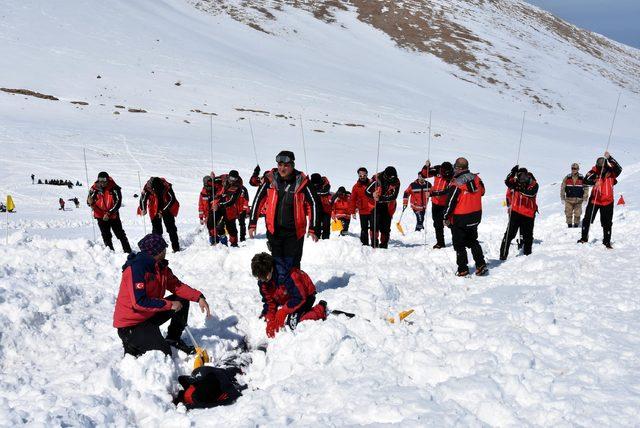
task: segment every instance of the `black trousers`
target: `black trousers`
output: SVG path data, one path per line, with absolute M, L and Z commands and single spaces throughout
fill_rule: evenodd
M 426 210 L 421 210 L 423 211 L 414 211 L 414 213 L 416 217 L 416 226 L 415 231 L 419 231 L 423 230 L 424 226 L 424 222 Z
M 267 231 L 267 245 L 273 257 L 276 264 L 276 269 L 282 282 L 292 267 L 300 268 L 304 242 L 304 236 L 298 239 L 295 230 L 283 229 L 279 229 L 274 235 Z
M 331 230 L 330 228 L 331 226 L 331 215 L 323 211 L 320 215 L 320 225 L 321 231 L 320 238 L 323 239 L 329 239 Z
M 168 210 L 162 211 L 162 217 L 157 216 L 151 220 L 152 226 L 152 233 L 162 235 L 163 231 L 162 223 L 164 222 L 164 224 L 169 235 L 172 248 L 174 252 L 180 250 L 179 240 L 177 232 L 177 228 L 175 222 L 175 218 Z
M 444 233 L 444 223 L 443 225 L 444 218 L 444 214 L 446 207 L 434 204 L 432 204 L 432 210 L 433 224 L 435 232 L 436 240 L 437 244 L 444 247 L 445 246 Z
M 170 295 L 165 299 L 175 301 L 180 301 L 183 305 L 181 309 L 176 312 L 171 310 L 159 312 L 155 315 L 147 320 L 137 325 L 130 327 L 118 328 L 118 334 L 123 344 L 125 354 L 130 354 L 137 357 L 148 351 L 155 350 L 159 350 L 167 355 L 171 354 L 170 346 L 160 332 L 159 326 L 170 320 L 170 324 L 168 328 L 167 339 L 179 340 L 187 324 L 188 319 L 189 305 L 190 302 L 175 295 Z
M 477 225 L 468 227 L 462 226 L 456 226 L 454 223 L 451 227 L 453 246 L 456 253 L 456 260 L 458 271 L 459 273 L 468 271 L 468 257 L 466 249 L 470 247 L 476 268 L 486 265 L 482 249 L 478 241 Z
M 244 242 L 246 239 L 246 217 L 247 215 L 246 211 L 244 211 L 238 215 L 238 220 L 240 235 L 240 242 Z
M 232 246 L 237 246 L 238 238 L 238 232 L 235 220 L 230 220 L 227 215 L 226 210 L 223 209 L 216 212 L 217 229 L 217 235 L 221 236 L 225 235 L 225 227 L 229 237 L 229 241 Z
M 369 245 L 370 230 L 372 227 L 372 214 L 359 214 L 360 224 L 361 228 L 360 239 L 362 245 Z
M 375 216 L 373 245 L 374 247 L 387 248 L 390 234 L 392 218 L 389 212 L 387 204 L 379 203 L 375 210 Z
M 342 229 L 340 233 L 341 236 L 344 236 L 348 234 L 348 231 L 350 223 L 350 217 L 345 217 L 347 218 L 341 218 L 337 220 L 340 221 L 342 225 Z
M 116 238 L 120 240 L 124 253 L 131 253 L 131 248 L 119 217 L 114 219 L 104 220 L 99 218 L 97 220 L 104 244 L 113 251 L 114 249 L 112 239 L 112 231 Z
M 533 234 L 535 218 L 528 217 L 515 212 L 512 212 L 510 217 L 508 226 L 502 241 L 500 251 L 500 259 L 505 260 L 508 256 L 510 244 L 517 234 L 520 232 L 523 248 L 523 253 L 526 255 L 532 254 Z
M 604 206 L 593 205 L 592 202 L 589 202 L 586 209 L 582 224 L 582 240 L 587 241 L 589 233 L 590 225 L 595 220 L 595 216 L 600 210 L 600 222 L 603 229 L 603 244 L 610 244 L 612 231 L 612 223 L 614 207 L 614 203 Z

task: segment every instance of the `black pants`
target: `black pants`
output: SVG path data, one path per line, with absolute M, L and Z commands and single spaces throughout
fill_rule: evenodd
M 453 246 L 456 252 L 456 261 L 459 274 L 460 273 L 468 271 L 468 258 L 466 248 L 470 248 L 472 253 L 476 268 L 486 265 L 482 249 L 478 241 L 477 225 L 468 227 L 462 226 L 456 226 L 454 223 L 451 227 Z
M 114 250 L 111 231 L 113 230 L 113 234 L 120 240 L 124 253 L 130 253 L 132 251 L 125 232 L 124 232 L 120 218 L 105 220 L 97 218 L 98 225 L 105 245 L 112 250 Z
M 390 234 L 392 218 L 389 212 L 388 205 L 383 203 L 378 203 L 378 204 L 375 210 L 375 216 L 373 245 L 374 247 L 387 248 Z
M 523 253 L 528 256 L 532 251 L 534 222 L 535 218 L 528 217 L 515 212 L 512 212 L 510 217 L 508 226 L 502 241 L 500 251 L 500 259 L 505 261 L 508 256 L 510 244 L 517 234 L 520 232 L 521 239 L 523 247 Z
M 321 231 L 320 238 L 323 239 L 328 239 L 330 238 L 331 226 L 331 215 L 323 211 L 320 215 L 320 225 Z
M 303 250 L 304 236 L 298 239 L 295 230 L 283 229 L 279 229 L 274 235 L 267 231 L 267 245 L 274 259 L 279 277 L 279 281 L 283 282 L 292 267 L 300 268 L 300 266 Z
M 436 240 L 437 244 L 444 247 L 445 246 L 444 233 L 444 223 L 443 225 L 444 218 L 444 214 L 446 207 L 434 204 L 432 206 L 432 210 L 433 224 L 435 232 Z
M 610 244 L 612 231 L 612 223 L 614 207 L 614 203 L 604 206 L 594 205 L 590 202 L 589 202 L 586 209 L 582 224 L 582 240 L 587 241 L 589 233 L 590 225 L 595 219 L 595 215 L 600 211 L 600 222 L 603 229 L 603 244 Z
M 210 210 L 206 222 L 207 228 L 209 232 L 209 236 L 213 237 L 216 236 L 218 230 L 220 225 L 223 224 L 223 215 L 222 210 L 214 211 Z
M 229 236 L 229 241 L 232 246 L 237 246 L 238 238 L 238 233 L 235 220 L 229 220 L 225 209 L 216 211 L 216 221 L 218 221 L 217 228 L 217 235 L 221 236 L 225 235 L 225 229 Z
M 160 332 L 159 326 L 170 320 L 170 324 L 168 328 L 167 339 L 178 340 L 181 336 L 188 321 L 189 301 L 181 298 L 175 295 L 170 295 L 165 299 L 175 301 L 180 301 L 183 305 L 181 309 L 176 312 L 172 310 L 160 312 L 149 319 L 137 325 L 130 327 L 118 328 L 118 334 L 122 341 L 125 354 L 130 354 L 137 357 L 148 351 L 155 350 L 159 350 L 167 355 L 171 354 L 170 346 Z
M 370 230 L 372 227 L 372 214 L 359 214 L 361 230 L 360 236 L 360 240 L 363 245 L 369 245 Z
M 285 324 L 289 326 L 293 331 L 297 326 L 302 316 L 303 316 L 313 308 L 315 301 L 315 294 L 311 294 L 313 295 L 308 296 L 305 301 L 296 312 L 289 314 L 286 319 Z
M 414 213 L 416 217 L 416 226 L 415 231 L 419 231 L 423 230 L 424 226 L 424 222 L 426 210 L 421 210 L 423 211 L 414 211 Z
M 168 210 L 162 211 L 162 217 L 157 216 L 151 220 L 152 226 L 152 233 L 162 235 L 163 231 L 162 223 L 163 221 L 170 238 L 171 245 L 174 252 L 180 250 L 179 240 L 177 232 L 177 228 L 175 224 L 175 218 Z
M 340 233 L 341 236 L 346 236 L 348 233 L 348 231 L 350 223 L 350 217 L 345 217 L 347 218 L 341 218 L 337 220 L 340 221 L 342 225 L 342 229 Z
M 238 220 L 240 235 L 240 242 L 244 242 L 246 239 L 246 218 L 247 214 L 246 211 L 244 211 L 238 215 Z

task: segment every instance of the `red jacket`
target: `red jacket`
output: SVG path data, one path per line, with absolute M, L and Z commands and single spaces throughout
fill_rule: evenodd
M 441 206 L 442 207 L 446 206 L 449 192 L 447 190 L 451 182 L 451 178 L 445 178 L 441 172 L 441 166 L 430 167 L 429 169 L 424 166 L 420 172 L 420 175 L 425 178 L 435 177 L 433 185 L 430 191 L 430 195 L 433 205 Z
M 246 187 L 242 186 L 240 195 L 239 196 L 237 202 L 237 209 L 239 214 L 245 213 L 249 214 L 249 198 L 248 191 Z
M 267 282 L 258 281 L 258 284 L 263 303 L 263 307 L 262 316 L 267 318 L 274 317 L 278 309 L 281 308 L 289 313 L 296 312 L 309 296 L 315 295 L 316 291 L 314 284 L 308 275 L 303 271 L 296 268 L 292 268 L 284 284 L 276 284 L 277 274 L 274 269 L 271 280 Z
M 324 213 L 331 214 L 332 209 L 331 204 L 332 195 L 330 191 L 331 184 L 327 177 L 323 176 L 322 179 L 322 184 L 320 188 L 316 188 L 316 193 L 320 199 Z
M 345 219 L 343 218 L 349 219 L 353 213 L 352 208 L 351 198 L 349 192 L 344 194 L 334 196 L 333 200 L 332 209 L 332 218 Z
M 163 178 L 160 178 L 162 183 L 162 191 L 160 197 L 160 203 L 151 183 L 151 179 L 146 183 L 143 189 L 140 199 L 140 204 L 138 208 L 138 213 L 139 215 L 146 209 L 151 219 L 155 218 L 159 212 L 163 212 L 168 210 L 171 215 L 175 217 L 178 215 L 180 205 L 172 189 L 172 185 Z
M 121 193 L 121 189 L 114 181 L 111 177 L 108 177 L 106 185 L 101 189 L 95 182 L 90 189 L 88 202 L 93 211 L 94 218 L 102 219 L 106 213 L 108 215 L 110 220 L 118 218 L 118 211 L 121 205 L 122 196 Z
M 375 206 L 375 202 L 371 198 L 367 197 L 365 192 L 367 188 L 372 181 L 368 179 L 366 183 L 362 183 L 358 180 L 354 185 L 352 189 L 351 198 L 351 209 L 353 213 L 359 212 L 362 215 L 367 215 L 371 214 Z
M 134 326 L 150 318 L 159 312 L 171 310 L 172 302 L 163 298 L 167 290 L 172 293 L 185 299 L 196 302 L 202 297 L 202 293 L 181 282 L 171 271 L 166 260 L 157 262 L 150 256 L 141 252 L 129 255 L 127 261 L 123 267 L 123 272 L 113 317 L 113 326 L 117 328 Z
M 482 204 L 481 199 L 485 192 L 485 188 L 483 182 L 477 174 L 470 173 L 467 169 L 456 174 L 452 180 L 449 189 L 448 199 L 444 215 L 444 218 L 449 220 L 451 223 L 461 227 L 471 227 L 476 226 L 481 222 L 482 208 Z
M 374 194 L 378 194 L 378 204 L 386 204 L 390 216 L 392 217 L 395 212 L 397 204 L 396 200 L 400 189 L 400 181 L 396 178 L 390 182 L 382 179 L 378 182 L 378 174 L 375 174 L 372 178 L 370 183 L 365 192 L 365 195 L 375 203 L 373 196 Z M 383 177 L 381 173 L 379 177 Z
M 403 205 L 406 205 L 410 203 L 411 207 L 414 212 L 419 212 L 425 210 L 427 206 L 429 197 L 427 192 L 429 192 L 431 185 L 427 180 L 421 185 L 417 179 L 409 185 L 405 191 L 403 195 Z
M 622 169 L 616 160 L 611 157 L 606 161 L 607 164 L 604 175 L 599 167 L 595 166 L 585 175 L 585 182 L 589 185 L 593 186 L 589 199 L 589 202 L 595 205 L 602 206 L 608 205 L 614 203 L 614 193 L 613 188 L 617 183 L 617 178 L 620 174 Z
M 506 197 L 507 205 L 511 211 L 530 218 L 534 218 L 538 208 L 536 199 L 538 188 L 538 184 L 533 175 L 530 175 L 532 181 L 526 185 L 518 184 L 514 175 L 515 174 L 510 174 L 505 181 L 507 187 Z
M 215 187 L 216 189 L 215 202 L 218 206 L 218 209 L 223 209 L 227 220 L 233 220 L 237 219 L 239 213 L 238 204 L 238 200 L 242 194 L 243 183 L 241 178 L 238 178 L 235 182 L 230 182 L 228 174 L 224 174 L 215 178 L 214 182 L 219 185 Z
M 294 195 L 293 208 L 293 221 L 298 240 L 303 237 L 307 228 L 307 210 L 309 213 L 309 233 L 315 233 L 321 205 L 310 185 L 308 178 L 304 173 L 295 170 L 293 172 L 295 179 L 293 190 Z M 249 225 L 249 229 L 255 229 L 257 221 L 261 210 L 265 209 L 265 218 L 267 229 L 271 234 L 275 234 L 276 229 L 278 201 L 279 195 L 279 186 L 284 185 L 278 173 L 277 167 L 266 173 L 264 179 L 257 192 L 252 205 Z

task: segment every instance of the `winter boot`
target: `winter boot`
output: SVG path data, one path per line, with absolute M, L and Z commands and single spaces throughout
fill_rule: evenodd
M 192 355 L 196 353 L 195 347 L 188 345 L 181 339 L 173 340 L 175 339 L 168 339 L 167 337 L 166 341 L 170 346 L 175 348 L 189 355 Z
M 574 229 L 575 228 L 579 228 L 580 227 L 579 223 L 574 223 L 576 224 L 573 224 Z
M 487 264 L 476 267 L 476 270 L 475 275 L 478 276 L 483 276 L 487 274 L 488 273 L 488 269 L 486 265 Z
M 456 274 L 456 276 L 461 277 L 465 277 L 469 275 L 469 271 L 467 270 L 463 271 L 458 271 Z
M 437 243 L 431 248 L 436 249 L 440 249 L 445 247 L 445 245 L 443 244 Z

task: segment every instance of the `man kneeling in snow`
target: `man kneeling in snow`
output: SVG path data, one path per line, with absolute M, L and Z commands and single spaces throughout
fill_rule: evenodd
M 210 316 L 210 310 L 203 294 L 183 283 L 172 273 L 165 258 L 167 245 L 161 235 L 149 234 L 137 243 L 141 251 L 134 254 L 130 254 L 123 268 L 123 274 L 113 316 L 113 325 L 117 328 L 124 347 L 124 352 L 137 357 L 150 350 L 159 350 L 170 356 L 172 346 L 188 354 L 195 354 L 195 348 L 186 344 L 180 337 L 187 323 L 189 307 L 189 301 L 198 302 L 201 310 Z M 166 339 L 161 335 L 159 326 L 171 319 Z M 167 290 L 174 294 L 164 297 Z
M 258 279 L 258 284 L 264 306 L 261 316 L 267 321 L 266 331 L 267 337 L 274 337 L 276 332 L 286 324 L 293 330 L 299 322 L 307 320 L 324 320 L 326 316 L 326 302 L 321 300 L 318 304 L 314 306 L 316 291 L 315 287 L 309 276 L 303 271 L 297 268 L 292 268 L 286 278 L 283 285 L 275 283 L 278 277 L 273 256 L 263 252 L 255 255 L 251 262 L 252 275 Z

